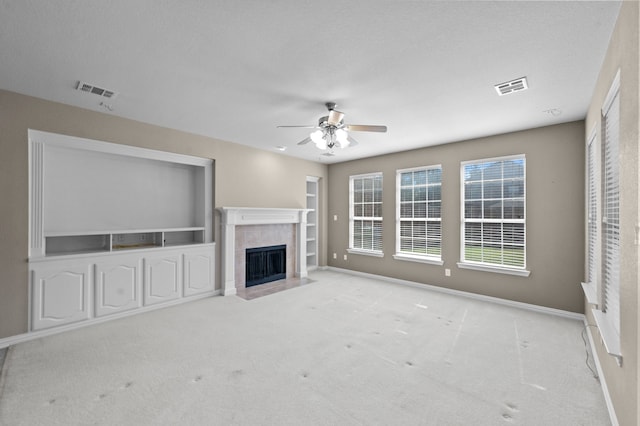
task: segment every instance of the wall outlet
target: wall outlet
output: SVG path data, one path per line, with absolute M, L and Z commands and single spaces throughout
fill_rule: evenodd
M 337 253 L 333 253 L 333 259 L 337 259 Z
M 347 256 L 345 253 L 344 257 L 343 257 L 345 261 L 347 260 Z
M 337 215 L 333 215 L 333 220 L 336 221 L 338 220 L 338 216 Z
M 445 271 L 445 275 L 446 277 L 450 277 L 451 275 L 451 270 L 448 268 L 446 268 Z

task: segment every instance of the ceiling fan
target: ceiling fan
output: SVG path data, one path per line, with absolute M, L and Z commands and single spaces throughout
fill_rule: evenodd
M 276 126 L 279 128 L 307 128 L 316 129 L 306 138 L 298 143 L 298 145 L 304 145 L 313 141 L 317 148 L 323 150 L 327 149 L 331 150 L 329 155 L 333 155 L 332 151 L 334 147 L 345 148 L 349 146 L 355 146 L 358 142 L 349 135 L 348 131 L 377 132 L 387 132 L 387 127 L 383 125 L 363 125 L 345 124 L 343 120 L 345 113 L 335 110 L 336 103 L 328 102 L 325 105 L 330 113 L 320 118 L 317 125 L 306 125 Z

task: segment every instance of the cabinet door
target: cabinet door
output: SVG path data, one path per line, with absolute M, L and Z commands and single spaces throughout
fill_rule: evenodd
M 89 304 L 89 295 L 91 275 L 91 268 L 88 264 L 75 265 L 62 262 L 54 262 L 44 265 L 32 265 L 32 330 L 38 330 L 60 325 L 72 323 L 88 319 L 90 315 Z
M 188 251 L 184 254 L 183 271 L 184 296 L 190 296 L 214 290 L 213 265 L 213 250 L 203 250 L 201 249 L 193 252 Z
M 180 297 L 180 254 L 166 254 L 162 255 L 145 257 L 144 262 L 144 305 L 150 305 L 172 300 Z
M 102 316 L 137 308 L 141 305 L 141 259 L 128 257 L 124 257 L 107 261 L 103 261 L 96 264 L 95 269 L 95 308 L 96 316 Z

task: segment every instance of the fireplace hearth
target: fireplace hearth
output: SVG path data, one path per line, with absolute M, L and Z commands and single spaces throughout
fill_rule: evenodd
M 286 278 L 286 245 L 279 245 L 275 246 L 252 248 L 246 249 L 245 266 L 246 264 L 245 287 L 250 287 Z

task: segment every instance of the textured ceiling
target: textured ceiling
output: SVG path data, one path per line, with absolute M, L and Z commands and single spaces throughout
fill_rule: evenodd
M 0 88 L 67 104 L 269 150 L 285 145 L 284 154 L 328 163 L 582 119 L 586 112 L 620 6 L 618 1 L 540 1 L 474 1 L 330 0 L 316 1 L 294 0 L 172 0 L 60 0 L 56 1 L 0 0 Z M 389 131 L 383 134 L 352 132 L 360 145 L 337 151 L 334 157 L 325 157 L 311 144 L 299 147 L 296 143 L 309 135 L 307 129 L 277 129 L 277 125 L 316 124 L 328 101 L 336 102 L 350 124 L 387 124 Z M 493 85 L 526 75 L 530 90 L 499 98 Z M 74 89 L 80 80 L 117 91 L 119 96 L 109 101 Z M 110 108 L 99 105 L 104 100 Z

